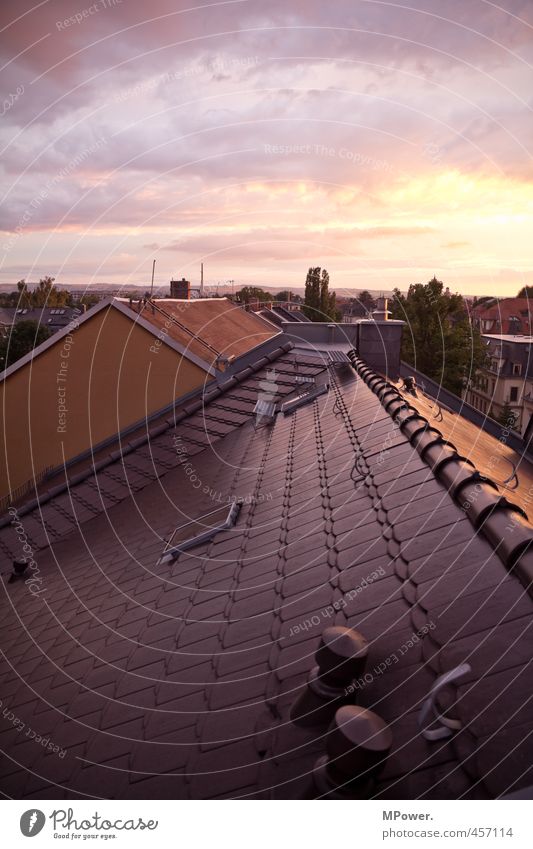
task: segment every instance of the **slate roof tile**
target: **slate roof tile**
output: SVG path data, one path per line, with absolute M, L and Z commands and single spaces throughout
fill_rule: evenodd
M 362 379 L 342 381 L 332 371 L 330 394 L 256 432 L 250 416 L 265 371 L 249 376 L 179 424 L 170 423 L 127 456 L 71 486 L 72 502 L 85 518 L 78 530 L 70 496 L 58 494 L 42 507 L 47 524 L 43 529 L 31 514 L 34 536 L 61 534 L 52 548 L 39 551 L 39 565 L 48 583 L 55 621 L 20 583 L 4 586 L 27 631 L 60 669 L 40 659 L 12 613 L 4 650 L 15 669 L 29 678 L 37 693 L 30 696 L 6 665 L 4 693 L 19 702 L 22 720 L 36 728 L 51 728 L 70 753 L 55 771 L 63 786 L 54 785 L 54 760 L 46 761 L 47 777 L 29 780 L 26 761 L 1 780 L 2 791 L 31 796 L 48 782 L 52 794 L 173 798 L 295 797 L 312 794 L 311 769 L 324 743 L 314 732 L 303 734 L 288 722 L 289 711 L 312 666 L 321 631 L 334 622 L 356 627 L 371 641 L 366 670 L 377 670 L 357 695 L 393 725 L 394 749 L 375 793 L 388 799 L 403 794 L 486 797 L 503 789 L 492 777 L 499 750 L 490 740 L 495 722 L 518 744 L 516 759 L 509 755 L 502 771 L 507 787 L 531 750 L 519 735 L 529 714 L 524 699 L 531 601 L 514 575 L 508 574 L 490 543 L 479 535 Z M 416 715 L 437 674 L 472 656 L 472 671 L 446 699 L 469 729 L 451 744 L 429 744 L 417 732 Z M 228 495 L 247 496 L 235 528 L 181 555 L 174 563 L 156 565 L 164 540 L 186 517 L 202 515 Z M 192 489 L 175 453 L 174 436 L 180 436 L 209 495 Z M 78 746 L 100 752 L 109 768 L 84 766 L 75 758 Z M 275 363 L 285 371 L 279 387 L 287 393 L 294 385 L 294 354 Z M 425 638 L 412 642 L 412 634 L 428 621 L 437 625 Z M 158 749 L 164 772 L 181 771 L 183 776 L 142 775 L 158 769 Z M 2 545 L 16 544 L 10 528 L 0 529 Z M 483 707 L 493 692 L 499 696 L 495 713 Z M 393 654 L 398 657 L 383 674 L 378 665 Z M 0 730 L 0 736 L 16 747 L 16 734 Z M 346 606 L 330 616 L 331 604 L 341 598 Z M 490 773 L 485 787 L 478 780 L 482 767 Z M 216 443 L 206 449 L 206 424 Z M 80 712 L 80 723 L 61 715 Z M 133 499 L 128 487 L 132 482 L 139 491 Z M 354 471 L 358 443 L 363 452 Z

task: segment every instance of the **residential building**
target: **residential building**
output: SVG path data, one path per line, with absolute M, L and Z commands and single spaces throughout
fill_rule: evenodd
M 484 334 L 496 335 L 501 334 L 508 335 L 529 334 L 533 333 L 533 304 L 529 298 L 505 298 L 503 299 L 495 299 L 470 308 L 470 315 L 472 323 Z
M 514 417 L 513 429 L 524 435 L 529 425 L 532 411 L 533 371 L 532 350 L 533 336 L 525 335 L 493 334 L 482 334 L 487 346 L 488 364 L 473 377 L 463 393 L 464 400 L 486 415 L 499 420 L 506 410 Z
M 134 301 L 113 298 L 102 301 L 0 374 L 0 395 L 3 417 L 0 469 L 0 498 L 19 492 L 85 452 L 96 453 L 104 442 L 145 420 L 157 411 L 211 381 L 227 367 L 227 363 L 255 349 L 279 333 L 278 329 L 225 299 Z
M 54 333 L 66 327 L 72 322 L 77 320 L 82 315 L 82 310 L 77 308 L 69 307 L 48 307 L 26 308 L 2 307 L 0 310 L 0 332 L 5 334 L 9 332 L 10 328 L 22 321 L 32 321 L 47 328 Z

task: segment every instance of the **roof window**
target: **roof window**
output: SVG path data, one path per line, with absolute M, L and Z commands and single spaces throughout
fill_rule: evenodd
M 300 407 L 309 403 L 329 391 L 329 384 L 323 384 L 299 395 L 295 398 L 285 402 L 281 407 L 281 410 L 284 415 L 288 415 Z

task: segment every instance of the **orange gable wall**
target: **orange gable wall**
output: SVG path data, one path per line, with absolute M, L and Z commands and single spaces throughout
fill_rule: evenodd
M 157 343 L 154 336 L 111 306 L 97 313 L 55 344 L 9 376 L 0 385 L 0 398 L 3 423 L 0 450 L 0 498 L 22 486 L 45 469 L 56 466 L 170 403 L 210 379 L 204 370 L 182 357 L 166 345 Z

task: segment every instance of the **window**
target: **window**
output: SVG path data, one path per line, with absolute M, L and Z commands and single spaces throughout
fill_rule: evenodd
M 289 400 L 282 404 L 281 409 L 283 415 L 288 415 L 298 408 L 314 400 L 323 394 L 329 392 L 329 384 L 324 384 L 303 393 L 297 396 L 296 398 Z
M 518 388 L 516 387 L 511 387 L 510 390 L 510 394 L 509 398 L 510 402 L 516 402 L 518 399 Z
M 159 560 L 157 565 L 169 562 L 176 559 L 181 553 L 211 539 L 219 532 L 229 529 L 235 525 L 243 503 L 243 499 L 238 499 L 231 502 L 229 506 L 227 504 L 197 518 L 189 521 L 176 528 L 167 542 L 162 555 Z
M 519 363 L 513 363 L 512 366 L 512 374 L 515 375 L 521 375 L 521 364 Z

